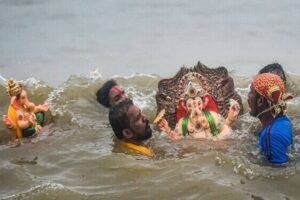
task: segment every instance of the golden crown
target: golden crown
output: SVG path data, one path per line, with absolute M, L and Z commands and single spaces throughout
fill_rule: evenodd
M 194 98 L 197 96 L 203 96 L 206 92 L 205 88 L 206 86 L 206 78 L 201 75 L 201 74 L 194 72 L 189 72 L 181 78 L 179 88 L 180 95 L 185 98 Z
M 8 95 L 11 97 L 15 96 L 21 93 L 23 89 L 21 84 L 17 83 L 14 79 L 10 79 L 7 81 L 7 85 L 6 87 Z

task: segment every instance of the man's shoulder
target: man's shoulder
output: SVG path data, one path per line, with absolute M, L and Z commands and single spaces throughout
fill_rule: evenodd
M 274 138 L 280 139 L 280 140 L 285 138 L 286 140 L 290 141 L 292 137 L 292 125 L 290 120 L 287 116 L 283 116 L 281 117 L 275 121 L 272 127 L 271 134 L 272 138 L 276 139 Z
M 281 117 L 276 119 L 273 124 L 272 127 L 272 131 L 273 129 L 278 130 L 285 131 L 289 131 L 289 130 L 291 127 L 292 126 L 291 121 L 288 116 L 284 115 L 282 116 Z

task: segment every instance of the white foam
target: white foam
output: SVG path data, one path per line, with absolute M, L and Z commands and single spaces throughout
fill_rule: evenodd
M 251 87 L 243 88 L 239 88 L 239 87 L 235 89 L 238 91 L 249 92 L 250 88 Z
M 49 110 L 51 110 L 52 115 L 61 115 L 61 117 L 64 113 L 64 106 L 57 107 L 55 108 L 56 103 L 54 102 L 59 99 L 60 99 L 62 93 L 64 92 L 65 88 L 65 84 L 53 90 L 49 95 L 47 101 L 46 99 L 46 104 L 47 102 L 49 106 Z
M 287 71 L 287 74 L 291 75 L 300 76 L 300 74 L 299 73 L 295 73 L 293 72 Z
M 288 105 L 299 105 L 300 103 L 300 97 L 296 97 L 288 101 L 287 102 Z
M 2 82 L 5 82 L 5 84 L 7 80 L 2 76 L 0 74 L 0 79 L 4 81 Z
M 43 83 L 41 83 L 43 82 L 32 77 L 29 78 L 25 80 L 20 80 L 21 83 L 25 85 L 30 87 L 31 88 L 35 88 L 35 89 L 43 87 L 43 88 L 46 87 L 47 87 L 47 85 Z
M 22 197 L 29 196 L 30 196 L 35 192 L 40 192 L 45 189 L 47 188 L 55 190 L 61 190 L 65 188 L 62 184 L 54 183 L 43 183 L 43 184 L 32 187 L 30 189 L 18 194 L 11 195 L 6 197 L 1 198 L 4 199 L 12 199 L 10 198 L 22 199 Z
M 93 80 L 97 80 L 102 78 L 103 77 L 101 73 L 100 74 L 100 69 L 98 68 L 93 69 L 95 70 L 90 71 L 89 75 L 89 79 L 90 78 Z
M 150 74 L 138 73 L 134 73 L 128 76 L 116 75 L 112 76 L 112 78 L 118 78 L 129 79 L 137 77 L 145 77 L 152 78 L 154 79 L 160 77 L 157 75 Z
M 138 90 L 134 87 L 129 87 L 125 89 L 127 95 L 131 96 L 131 97 L 134 103 L 139 106 L 140 109 L 143 110 L 147 108 L 148 108 L 152 109 L 156 107 L 155 94 L 157 93 L 154 91 L 149 91 L 148 95 L 147 93 L 146 95 L 145 92 L 142 92 Z

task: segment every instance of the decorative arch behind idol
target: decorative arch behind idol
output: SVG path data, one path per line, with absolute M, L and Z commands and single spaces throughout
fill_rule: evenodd
M 166 109 L 165 115 L 165 119 L 168 121 L 171 128 L 174 128 L 177 122 L 180 117 L 185 114 L 181 106 L 181 99 L 184 92 L 184 88 L 188 79 L 190 80 L 192 75 L 195 82 L 199 84 L 205 91 L 206 99 L 209 99 L 209 103 L 206 108 L 206 109 L 218 112 L 225 118 L 227 117 L 229 106 L 230 108 L 230 99 L 234 99 L 240 104 L 241 110 L 240 114 L 243 113 L 242 100 L 238 93 L 235 91 L 233 79 L 228 74 L 228 70 L 224 67 L 220 67 L 213 69 L 206 66 L 199 62 L 198 62 L 196 66 L 192 68 L 182 67 L 177 73 L 174 77 L 167 79 L 162 79 L 158 84 L 158 90 L 156 95 L 157 109 L 158 114 L 162 109 Z

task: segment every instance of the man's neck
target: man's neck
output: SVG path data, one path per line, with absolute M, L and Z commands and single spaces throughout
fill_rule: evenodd
M 137 145 L 141 145 L 142 143 L 142 141 L 139 141 L 131 139 L 125 139 L 124 142 L 131 143 Z
M 271 123 L 274 119 L 274 118 L 271 113 L 272 112 L 267 112 L 263 114 L 259 117 L 259 119 L 261 122 L 263 127 L 265 127 Z

